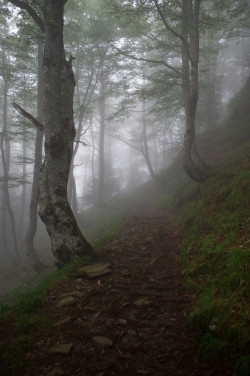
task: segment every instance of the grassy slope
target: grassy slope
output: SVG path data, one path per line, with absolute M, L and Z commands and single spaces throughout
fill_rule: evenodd
M 166 183 L 167 196 L 162 195 L 160 201 L 162 207 L 171 208 L 172 212 L 182 229 L 183 239 L 180 258 L 183 264 L 183 273 L 185 277 L 187 289 L 193 294 L 194 300 L 193 309 L 190 316 L 190 320 L 199 342 L 200 355 L 206 360 L 220 361 L 224 357 L 233 364 L 235 376 L 248 375 L 250 370 L 250 288 L 249 284 L 250 256 L 250 132 L 249 99 L 249 83 L 247 87 L 232 102 L 232 112 L 229 120 L 224 123 L 221 127 L 201 137 L 199 142 L 205 157 L 216 166 L 212 177 L 203 183 L 195 183 L 190 181 L 180 173 L 178 182 L 171 182 L 171 187 Z M 178 170 L 178 162 L 171 170 L 172 176 L 174 168 Z M 170 176 L 167 172 L 165 176 L 167 182 Z
M 250 293 L 249 289 L 250 223 L 250 161 L 245 160 L 227 169 L 222 174 L 210 180 L 200 187 L 194 188 L 191 197 L 183 206 L 178 219 L 183 231 L 184 238 L 181 249 L 181 259 L 183 264 L 187 287 L 194 295 L 194 306 L 190 318 L 194 328 L 200 340 L 200 354 L 205 358 L 209 356 L 213 358 L 230 354 L 236 359 L 237 369 L 236 375 L 246 375 L 250 360 L 249 353 L 250 336 L 249 329 L 250 312 L 249 307 L 249 300 Z

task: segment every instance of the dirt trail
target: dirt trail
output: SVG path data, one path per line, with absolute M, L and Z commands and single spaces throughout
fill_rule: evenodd
M 19 375 L 36 376 L 56 376 L 69 375 L 88 376 L 92 375 L 101 376 L 129 375 L 174 376 L 184 375 L 189 376 L 219 376 L 227 374 L 220 369 L 206 370 L 199 365 L 187 326 L 187 317 L 190 306 L 190 297 L 185 293 L 178 259 L 178 234 L 166 217 L 158 217 L 151 218 L 131 218 L 126 221 L 120 232 L 107 243 L 98 262 L 110 263 L 111 273 L 95 279 L 81 278 L 76 274 L 48 294 L 44 309 L 45 313 L 50 315 L 52 322 L 47 328 L 41 328 L 36 332 L 32 351 L 27 354 L 28 364 L 25 370 Z M 61 295 L 68 292 L 72 299 L 69 304 L 60 308 L 56 307 Z M 60 344 L 69 345 L 62 348 L 53 349 L 53 346 Z

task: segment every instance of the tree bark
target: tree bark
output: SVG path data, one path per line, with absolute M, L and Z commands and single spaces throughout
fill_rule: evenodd
M 78 226 L 75 218 L 69 204 L 67 196 L 67 186 L 73 150 L 73 143 L 75 135 L 75 129 L 73 119 L 73 98 L 75 82 L 72 67 L 72 58 L 68 62 L 65 57 L 63 38 L 63 18 L 65 1 L 61 0 L 44 0 L 41 6 L 44 18 L 45 28 L 45 43 L 43 73 L 44 73 L 44 98 L 43 102 L 44 108 L 45 157 L 40 180 L 39 205 L 39 214 L 44 223 L 51 238 L 52 252 L 54 256 L 56 266 L 60 268 L 66 263 L 84 255 L 92 253 L 92 248 L 83 236 Z
M 202 181 L 207 177 L 205 173 L 202 169 L 204 165 L 198 153 L 196 145 L 195 124 L 196 111 L 198 99 L 198 75 L 199 53 L 199 18 L 200 4 L 201 0 L 184 0 L 182 3 L 182 63 L 183 70 L 182 79 L 182 89 L 184 102 L 184 106 L 186 118 L 186 126 L 183 144 L 183 166 L 185 171 L 193 180 Z

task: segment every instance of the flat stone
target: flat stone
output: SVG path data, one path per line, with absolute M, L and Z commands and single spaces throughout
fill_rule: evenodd
M 71 321 L 71 318 L 70 317 L 66 317 L 66 318 L 59 321 L 52 325 L 55 327 L 63 325 Z
M 79 298 L 83 297 L 84 293 L 83 293 L 79 291 L 70 291 L 72 292 L 68 292 L 63 294 L 59 296 L 59 299 L 69 297 Z
M 118 319 L 117 321 L 117 325 L 126 325 L 127 324 L 127 320 L 123 319 Z
M 52 370 L 52 371 L 48 373 L 48 376 L 64 376 L 65 374 L 65 373 L 61 367 L 59 366 L 55 366 Z
M 69 296 L 67 297 L 66 297 L 62 299 L 58 302 L 56 306 L 59 308 L 75 304 L 77 300 L 75 297 Z
M 96 336 L 92 338 L 92 342 L 97 345 L 104 348 L 105 347 L 109 347 L 113 346 L 113 341 L 108 338 L 100 336 Z
M 110 268 L 110 264 L 106 263 L 98 263 L 92 265 L 80 268 L 78 271 L 80 274 L 86 276 L 86 275 L 90 278 L 94 278 L 108 274 L 111 272 Z
M 65 355 L 69 354 L 72 349 L 73 345 L 74 344 L 59 344 L 54 346 L 49 350 L 49 354 L 67 354 Z
M 150 300 L 149 302 L 148 298 L 142 298 L 138 299 L 138 300 L 134 302 L 134 305 L 139 306 L 148 305 L 150 304 Z

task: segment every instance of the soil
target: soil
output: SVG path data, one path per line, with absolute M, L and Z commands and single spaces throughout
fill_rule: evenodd
M 37 329 L 34 335 L 32 349 L 26 354 L 27 362 L 25 369 L 15 373 L 15 375 L 34 376 L 61 376 L 66 375 L 89 376 L 143 375 L 160 376 L 221 376 L 229 375 L 222 364 L 210 367 L 204 366 L 198 358 L 191 330 L 188 326 L 188 315 L 191 309 L 192 297 L 185 292 L 180 263 L 178 262 L 180 237 L 177 229 L 166 216 L 128 218 L 119 232 L 106 243 L 97 261 L 110 264 L 111 273 L 95 278 L 82 277 L 75 271 L 69 279 L 48 292 L 42 314 L 50 317 L 50 324 Z M 74 291 L 82 294 L 73 293 L 70 305 L 58 308 L 57 304 L 62 294 Z M 59 344 L 69 345 L 64 348 L 54 352 L 50 349 Z

